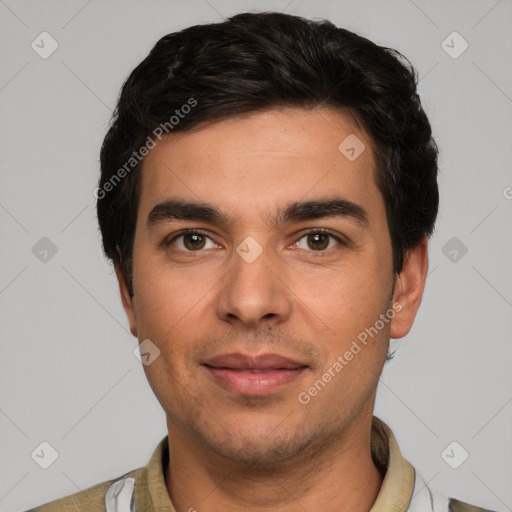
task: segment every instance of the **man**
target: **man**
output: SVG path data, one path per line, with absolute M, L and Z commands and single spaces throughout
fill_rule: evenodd
M 378 379 L 388 355 L 389 340 L 408 334 L 421 301 L 428 267 L 427 238 L 431 235 L 438 210 L 437 149 L 417 93 L 415 72 L 401 55 L 333 25 L 278 13 L 240 14 L 222 23 L 194 27 L 163 37 L 124 83 L 112 125 L 101 148 L 101 177 L 96 196 L 105 253 L 113 261 L 132 334 L 139 339 L 148 381 L 166 413 L 168 434 L 157 447 L 148 465 L 69 497 L 35 509 L 41 511 L 71 510 L 214 512 L 220 511 L 425 512 L 485 510 L 433 492 L 402 456 L 391 430 L 373 414 Z

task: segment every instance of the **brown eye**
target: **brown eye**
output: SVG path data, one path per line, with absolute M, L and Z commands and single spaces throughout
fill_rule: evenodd
M 329 245 L 329 235 L 322 233 L 315 233 L 307 235 L 307 240 L 308 246 L 314 250 L 325 250 Z
M 205 245 L 206 241 L 204 235 L 194 234 L 186 234 L 183 238 L 185 247 L 190 250 L 202 249 Z
M 338 245 L 344 245 L 340 238 L 330 233 L 321 231 L 311 231 L 303 235 L 296 243 L 297 248 L 315 252 L 322 252 L 332 248 Z
M 169 244 L 180 250 L 187 252 L 197 252 L 203 249 L 208 249 L 215 248 L 216 244 L 206 235 L 198 232 L 192 231 L 194 232 L 184 232 L 172 239 Z

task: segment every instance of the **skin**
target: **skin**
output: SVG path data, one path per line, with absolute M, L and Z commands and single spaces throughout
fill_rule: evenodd
M 390 336 L 399 339 L 410 330 L 422 296 L 428 265 L 427 240 L 408 252 L 403 270 L 397 278 L 392 272 L 392 253 L 384 201 L 375 181 L 375 165 L 371 139 L 346 113 L 329 109 L 277 109 L 221 121 L 197 131 L 170 135 L 151 151 L 144 160 L 133 256 L 134 295 L 131 299 L 120 268 L 116 268 L 122 299 L 132 333 L 141 341 L 149 338 L 160 350 L 160 356 L 144 369 L 152 389 L 166 412 L 170 446 L 170 461 L 165 473 L 167 488 L 177 510 L 222 511 L 369 511 L 382 485 L 382 476 L 373 463 L 370 450 L 371 423 L 378 380 L 384 364 Z M 202 364 L 208 357 L 233 352 L 248 354 L 278 353 L 307 365 L 307 369 L 295 380 L 267 396 L 250 396 L 233 393 L 219 386 Z M 337 196 L 357 204 L 367 212 L 367 227 L 347 216 L 302 220 L 273 227 L 269 218 L 292 201 L 320 200 Z M 299 393 L 308 390 L 349 347 L 358 334 L 374 324 L 394 303 L 402 305 L 399 313 L 306 405 L 297 399 Z M 170 219 L 148 225 L 147 217 L 155 205 L 170 198 L 211 204 L 226 213 L 229 224 Z M 355 161 L 349 161 L 337 148 L 349 134 L 355 134 L 367 147 Z M 249 264 L 235 250 L 247 236 L 256 240 L 263 252 Z M 204 244 L 202 249 L 190 244 L 191 236 L 176 238 L 181 230 L 191 228 L 202 230 L 207 237 L 193 239 Z M 324 228 L 344 242 L 320 235 L 321 251 L 304 231 Z

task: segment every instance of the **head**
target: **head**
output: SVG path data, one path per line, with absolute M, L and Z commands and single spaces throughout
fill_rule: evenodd
M 283 460 L 337 432 L 346 431 L 358 418 L 371 416 L 377 382 L 384 363 L 390 337 L 402 337 L 409 331 L 420 303 L 427 269 L 427 239 L 433 231 L 438 205 L 436 145 L 416 91 L 416 75 L 411 65 L 396 51 L 382 47 L 326 21 L 318 22 L 278 13 L 240 14 L 221 23 L 191 27 L 162 38 L 125 82 L 101 152 L 101 179 L 96 193 L 98 214 L 105 253 L 115 266 L 132 334 L 157 346 L 161 355 L 144 370 L 168 417 L 168 424 L 225 457 L 254 462 Z M 210 364 L 218 355 L 234 353 L 255 356 L 272 353 L 288 357 L 300 367 L 291 381 L 265 394 L 233 390 Z

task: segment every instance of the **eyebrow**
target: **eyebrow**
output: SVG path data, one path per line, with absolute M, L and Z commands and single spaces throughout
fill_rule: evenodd
M 268 223 L 275 227 L 293 222 L 327 218 L 345 217 L 351 220 L 360 226 L 365 228 L 369 227 L 369 218 L 365 209 L 359 205 L 344 198 L 332 198 L 290 203 L 276 214 L 267 215 Z M 235 219 L 231 219 L 228 215 L 212 205 L 206 203 L 169 199 L 158 204 L 153 207 L 147 218 L 148 229 L 157 224 L 173 220 L 200 221 L 212 224 L 227 225 L 234 223 Z
M 347 217 L 363 227 L 369 227 L 369 218 L 367 213 L 363 207 L 353 202 L 340 198 L 330 198 L 332 199 L 305 201 L 307 202 L 294 202 L 288 205 L 275 216 L 270 216 L 270 222 L 276 226 L 287 223 L 325 218 Z

